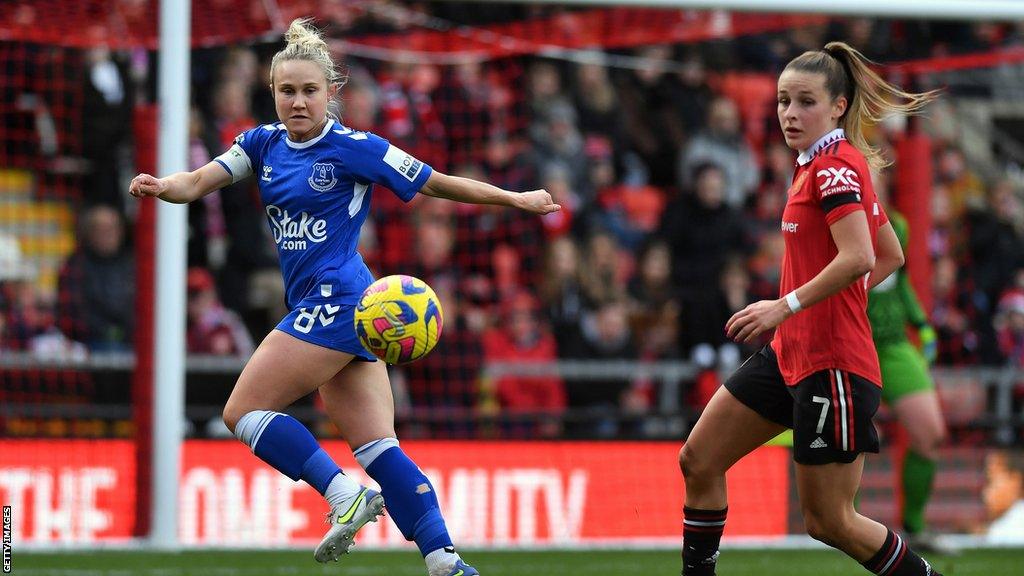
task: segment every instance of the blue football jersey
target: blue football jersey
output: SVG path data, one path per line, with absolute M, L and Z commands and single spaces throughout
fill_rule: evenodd
M 266 216 L 279 253 L 280 264 L 286 287 L 288 308 L 292 309 L 307 296 L 317 295 L 347 304 L 355 304 L 363 291 L 372 281 L 372 276 L 357 251 L 360 229 L 368 213 L 374 183 L 386 186 L 404 201 L 409 202 L 426 182 L 432 171 L 431 167 L 372 133 L 354 131 L 329 118 L 322 132 L 306 142 L 291 142 L 283 123 L 269 124 L 251 129 L 239 135 L 231 149 L 215 159 L 231 174 L 234 183 L 252 174 L 256 175 Z

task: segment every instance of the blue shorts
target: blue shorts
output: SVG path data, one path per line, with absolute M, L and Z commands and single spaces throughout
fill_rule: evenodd
M 355 305 L 332 303 L 333 299 L 317 295 L 305 298 L 286 316 L 280 321 L 276 328 L 301 340 L 327 348 L 354 355 L 356 359 L 371 362 L 376 361 L 376 357 L 363 347 L 356 334 L 354 323 Z

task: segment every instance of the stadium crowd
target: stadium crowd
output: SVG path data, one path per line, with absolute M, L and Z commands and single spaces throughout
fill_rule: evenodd
M 377 190 L 360 249 L 376 274 L 405 273 L 425 279 L 440 295 L 446 312 L 444 337 L 431 357 L 395 371 L 405 415 L 468 410 L 497 419 L 495 434 L 520 437 L 606 437 L 621 434 L 629 419 L 653 408 L 657 392 L 646 379 L 594 382 L 554 377 L 483 377 L 482 368 L 489 361 L 536 362 L 570 359 L 690 361 L 703 370 L 686 401 L 699 407 L 720 370 L 732 368 L 752 350 L 727 340 L 722 327 L 731 314 L 756 299 L 777 297 L 782 240 L 778 224 L 795 163 L 783 144 L 774 115 L 774 77 L 789 58 L 832 39 L 846 40 L 879 62 L 990 51 L 1024 44 L 1024 25 L 929 23 L 851 19 L 820 26 L 691 45 L 657 45 L 612 52 L 581 62 L 531 56 L 448 64 L 384 62 L 342 54 L 349 78 L 341 93 L 341 120 L 352 129 L 373 131 L 434 167 L 517 191 L 545 187 L 564 210 L 541 218 L 513 211 L 440 202 L 420 196 L 407 208 L 393 194 Z M 137 207 L 125 199 L 124 175 L 132 172 L 131 106 L 154 98 L 154 55 L 93 48 L 85 57 L 83 116 L 90 126 L 82 153 L 91 161 L 81 189 L 78 247 L 62 268 L 55 299 L 37 291 L 30 272 L 10 265 L 1 279 L 0 348 L 15 350 L 129 351 L 132 345 L 135 274 L 131 226 Z M 925 126 L 935 149 L 929 251 L 933 264 L 931 317 L 939 337 L 939 365 L 1024 365 L 1024 188 L 1010 167 L 1024 159 L 964 145 L 957 137 L 953 98 L 999 95 L 998 75 L 952 86 Z M 190 353 L 245 356 L 285 312 L 275 253 L 253 180 L 230 186 L 189 205 L 188 348 Z M 249 126 L 277 121 L 266 80 L 274 43 L 195 49 L 189 151 L 190 169 L 208 163 Z M 482 24 L 551 14 L 551 8 L 476 6 L 468 13 L 454 3 L 418 4 L 353 15 L 341 5 L 320 22 L 337 39 L 410 30 L 423 14 L 463 24 Z M 467 434 L 456 419 L 433 417 L 408 426 L 405 435 Z M 889 121 L 872 132 L 874 142 L 887 150 L 912 127 Z M 888 169 L 876 181 L 890 198 L 896 195 Z M 941 74 L 917 78 L 928 89 L 946 81 Z M 558 418 L 567 408 L 591 415 L 577 421 Z M 623 55 L 638 58 L 636 68 L 621 65 Z M 0 256 L 17 261 L 17 243 Z

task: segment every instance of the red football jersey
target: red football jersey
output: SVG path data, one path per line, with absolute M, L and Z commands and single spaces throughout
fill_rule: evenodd
M 782 229 L 785 247 L 781 271 L 780 294 L 787 294 L 811 280 L 832 261 L 838 252 L 829 227 L 841 218 L 858 210 L 866 211 L 873 246 L 877 251 L 877 229 L 889 221 L 874 192 L 867 163 L 862 153 L 849 143 L 840 128 L 822 138 L 808 150 L 800 155 L 783 214 Z M 784 381 L 793 386 L 811 374 L 825 369 L 839 369 L 857 374 L 881 386 L 879 364 L 866 311 L 867 294 L 867 277 L 851 284 L 838 293 L 786 319 L 776 330 L 772 343 Z

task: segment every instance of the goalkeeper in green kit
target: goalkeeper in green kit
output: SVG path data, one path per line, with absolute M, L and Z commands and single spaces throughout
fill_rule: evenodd
M 867 310 L 881 369 L 883 401 L 892 409 L 909 436 L 909 445 L 902 469 L 903 508 L 902 513 L 904 529 L 911 547 L 936 553 L 951 553 L 956 552 L 925 530 L 924 512 L 932 491 L 940 447 L 946 439 L 945 424 L 936 392 L 928 367 L 935 359 L 937 351 L 937 337 L 911 285 L 905 268 L 900 268 L 870 291 Z M 889 218 L 905 251 L 908 231 L 906 219 L 894 211 L 889 211 Z M 916 329 L 921 346 L 919 350 L 907 337 L 907 326 Z

